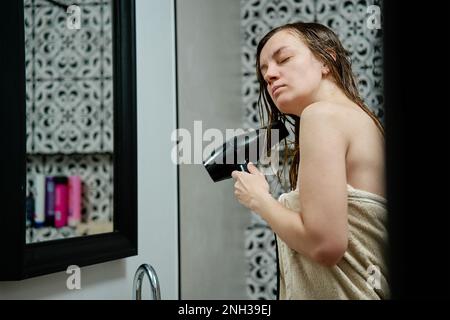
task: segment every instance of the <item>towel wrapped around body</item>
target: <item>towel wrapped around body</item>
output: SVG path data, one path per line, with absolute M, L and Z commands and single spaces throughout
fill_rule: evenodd
M 348 247 L 342 259 L 334 267 L 326 267 L 315 262 L 290 248 L 277 236 L 277 243 L 279 270 L 279 299 L 299 299 L 303 300 L 322 299 L 389 299 L 390 293 L 387 278 L 387 268 L 385 259 L 387 247 L 387 232 L 386 228 L 387 220 L 386 199 L 378 195 L 348 186 L 348 220 L 349 226 Z M 291 210 L 301 212 L 300 203 L 300 195 L 298 189 L 279 196 L 279 202 Z

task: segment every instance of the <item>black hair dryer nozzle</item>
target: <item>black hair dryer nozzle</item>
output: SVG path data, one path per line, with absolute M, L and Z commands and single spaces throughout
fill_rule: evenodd
M 220 147 L 213 151 L 209 158 L 202 162 L 211 178 L 215 182 L 231 178 L 231 173 L 236 170 L 248 172 L 247 167 L 248 162 L 258 163 L 262 154 L 266 151 L 267 139 L 270 138 L 270 146 L 274 146 L 290 134 L 282 121 L 274 121 L 271 126 L 271 133 L 269 137 L 267 127 L 263 127 L 252 131 L 237 135 L 227 141 Z

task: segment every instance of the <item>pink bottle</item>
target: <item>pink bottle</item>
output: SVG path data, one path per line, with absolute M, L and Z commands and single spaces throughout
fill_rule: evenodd
M 55 190 L 54 207 L 54 223 L 56 228 L 60 228 L 67 225 L 68 209 L 68 181 L 67 177 L 54 177 Z
M 68 209 L 68 222 L 69 226 L 74 227 L 80 223 L 81 219 L 81 191 L 82 189 L 80 176 L 69 176 L 68 188 L 69 196 L 68 202 L 69 200 Z

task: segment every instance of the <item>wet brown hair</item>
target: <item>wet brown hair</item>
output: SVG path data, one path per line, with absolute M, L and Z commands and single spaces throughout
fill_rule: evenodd
M 257 47 L 256 56 L 256 72 L 260 87 L 258 101 L 259 113 L 261 122 L 268 127 L 268 136 L 270 137 L 270 127 L 273 122 L 279 120 L 290 123 L 294 128 L 295 139 L 293 148 L 288 148 L 288 142 L 285 138 L 284 163 L 284 168 L 289 160 L 292 160 L 289 172 L 289 179 L 291 190 L 296 189 L 298 174 L 298 168 L 300 159 L 299 140 L 300 120 L 299 116 L 286 114 L 280 112 L 271 98 L 267 89 L 267 84 L 261 72 L 260 65 L 260 55 L 263 48 L 270 38 L 277 33 L 283 30 L 291 31 L 300 37 L 318 60 L 325 64 L 329 69 L 331 77 L 348 98 L 354 102 L 371 117 L 384 136 L 384 129 L 380 121 L 364 103 L 359 93 L 355 78 L 351 68 L 350 53 L 342 45 L 336 34 L 330 28 L 318 23 L 310 23 L 298 22 L 283 25 L 271 30 L 260 41 Z M 267 152 L 270 157 L 270 141 L 267 142 Z M 278 176 L 281 181 L 281 172 L 278 172 Z M 269 118 L 265 121 L 265 115 Z

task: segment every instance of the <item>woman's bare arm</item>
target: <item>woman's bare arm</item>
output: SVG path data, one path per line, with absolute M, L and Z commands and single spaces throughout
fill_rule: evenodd
M 300 155 L 299 186 L 301 202 L 301 212 L 299 213 L 288 209 L 269 195 L 263 193 L 255 199 L 253 210 L 258 213 L 266 220 L 273 230 L 288 246 L 302 254 L 322 264 L 330 266 L 336 264 L 345 252 L 347 247 L 348 239 L 347 204 L 347 188 L 345 162 L 345 157 L 348 145 L 348 140 L 342 129 L 342 115 L 338 114 L 339 110 L 333 104 L 321 102 L 307 108 L 302 113 L 300 129 Z

